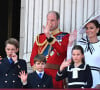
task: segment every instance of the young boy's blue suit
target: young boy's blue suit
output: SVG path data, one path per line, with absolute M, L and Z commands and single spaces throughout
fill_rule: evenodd
M 43 79 L 40 78 L 36 72 L 37 71 L 34 72 L 29 74 L 27 80 L 27 85 L 24 85 L 24 88 L 53 88 L 53 85 L 51 76 L 48 76 L 48 75 L 44 73 L 43 77 L 41 78 Z
M 24 60 L 20 59 L 19 59 L 17 63 L 13 64 L 15 63 L 13 61 L 10 65 L 8 58 L 3 58 L 5 59 L 0 60 L 0 88 L 22 88 L 22 85 L 21 80 L 18 76 L 20 71 L 22 70 L 26 70 L 24 71 L 27 72 L 27 68 L 26 63 Z

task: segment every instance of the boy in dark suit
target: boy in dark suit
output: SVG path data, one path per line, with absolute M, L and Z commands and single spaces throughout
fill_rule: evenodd
M 20 78 L 18 76 L 19 72 L 23 71 L 21 70 L 25 70 L 25 72 L 27 72 L 27 68 L 25 60 L 19 59 L 18 58 L 16 54 L 18 52 L 18 48 L 19 44 L 17 40 L 13 38 L 8 39 L 5 43 L 5 50 L 7 57 L 2 59 L 1 61 L 0 59 L 0 88 L 22 88 L 22 84 Z
M 53 88 L 53 85 L 51 76 L 49 76 L 44 72 L 44 68 L 46 63 L 46 59 L 45 56 L 38 54 L 40 55 L 36 55 L 34 58 L 34 62 L 36 71 L 33 71 L 35 72 L 28 74 L 30 75 L 26 74 L 25 75 L 25 71 L 20 72 L 20 76 L 18 77 L 20 77 L 23 84 L 23 87 L 26 88 Z

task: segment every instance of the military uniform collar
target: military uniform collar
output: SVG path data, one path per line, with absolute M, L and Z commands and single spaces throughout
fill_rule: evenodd
M 52 35 L 56 35 L 56 34 L 60 33 L 60 29 L 58 28 L 52 31 L 51 32 Z

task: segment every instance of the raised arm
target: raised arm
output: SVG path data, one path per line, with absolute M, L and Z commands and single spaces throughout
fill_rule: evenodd
M 64 60 L 61 65 L 59 70 L 58 71 L 56 75 L 56 80 L 58 81 L 63 79 L 67 77 L 67 68 L 65 67 L 68 67 L 70 65 L 71 61 L 72 60 L 68 60 L 66 61 Z

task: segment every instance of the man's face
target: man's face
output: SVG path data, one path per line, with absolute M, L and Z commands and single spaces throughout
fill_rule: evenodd
M 40 72 L 44 71 L 45 66 L 45 62 L 43 62 L 37 61 L 35 64 L 36 70 L 38 70 Z
M 47 26 L 49 24 L 51 27 L 50 31 L 52 31 L 58 28 L 59 23 L 59 19 L 58 21 L 55 13 L 49 13 L 47 17 Z
M 7 44 L 5 48 L 5 51 L 8 57 L 12 57 L 13 52 L 14 53 L 17 53 L 18 51 L 18 47 L 17 49 L 14 45 L 10 44 Z

